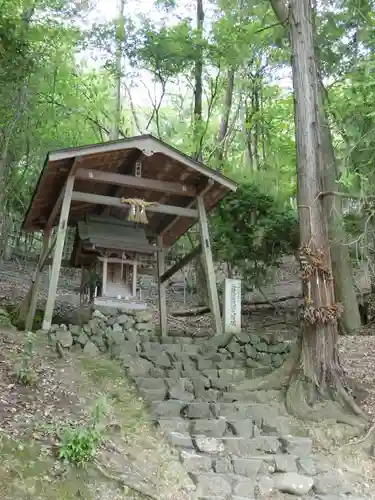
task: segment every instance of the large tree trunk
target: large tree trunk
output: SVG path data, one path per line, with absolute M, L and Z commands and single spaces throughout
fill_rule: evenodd
M 323 153 L 319 111 L 319 87 L 314 45 L 311 0 L 290 0 L 287 20 L 291 44 L 293 81 L 295 100 L 296 147 L 297 153 L 297 193 L 301 248 L 300 256 L 303 279 L 304 306 L 299 355 L 289 385 L 286 402 L 288 409 L 302 418 L 317 420 L 328 418 L 357 425 L 365 422 L 364 415 L 347 392 L 343 382 L 343 372 L 339 361 L 337 344 L 338 336 L 338 320 L 340 309 L 335 301 L 328 236 L 324 206 L 320 197 L 324 157 Z
M 338 198 L 324 201 L 324 208 L 328 225 L 328 230 L 331 249 L 332 268 L 336 297 L 343 306 L 343 313 L 340 319 L 340 325 L 344 333 L 353 333 L 360 327 L 361 323 L 354 284 L 353 271 L 348 247 L 345 243 L 346 235 L 342 222 L 342 200 Z M 337 165 L 329 126 L 324 106 L 324 91 L 318 79 L 318 100 L 317 104 L 319 112 L 318 116 L 322 148 L 323 161 L 322 174 L 322 190 L 327 191 L 337 191 L 336 181 L 338 176 Z M 289 15 L 285 0 L 270 0 L 273 9 L 280 23 L 287 23 Z
M 327 197 L 324 201 L 324 207 L 328 224 L 329 237 L 336 298 L 343 306 L 343 313 L 340 319 L 340 325 L 343 333 L 353 333 L 361 327 L 361 322 L 354 283 L 353 271 L 349 251 L 349 247 L 346 243 L 346 233 L 343 226 L 342 213 L 342 199 L 339 197 Z M 322 140 L 323 158 L 323 170 L 322 175 L 323 179 L 322 183 L 324 191 L 336 191 L 337 187 L 336 180 L 338 176 L 337 164 L 334 152 L 331 133 L 324 108 L 324 104 L 322 98 L 323 94 L 323 90 L 319 84 L 319 122 Z

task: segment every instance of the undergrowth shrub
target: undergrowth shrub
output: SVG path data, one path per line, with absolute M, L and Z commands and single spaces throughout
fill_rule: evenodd
M 13 366 L 13 370 L 12 374 L 15 379 L 17 383 L 27 386 L 35 385 L 38 378 L 35 365 L 35 352 L 34 347 L 35 337 L 33 333 L 29 332 L 26 337 L 22 352 L 18 359 Z
M 221 201 L 216 212 L 210 219 L 210 227 L 212 235 L 212 247 L 216 262 L 227 262 L 231 275 L 239 275 L 243 280 L 244 289 L 258 288 L 269 279 L 271 269 L 278 267 L 284 255 L 292 254 L 298 249 L 298 230 L 297 215 L 294 210 L 265 192 L 253 182 L 240 185 L 235 193 L 231 193 Z
M 59 441 L 58 454 L 58 458 L 69 462 L 75 465 L 80 465 L 91 460 L 95 457 L 99 446 L 104 438 L 104 432 L 106 427 L 105 418 L 107 414 L 108 408 L 106 400 L 102 398 L 96 402 L 90 416 L 89 421 L 85 424 L 78 426 L 71 423 L 59 430 L 58 435 Z

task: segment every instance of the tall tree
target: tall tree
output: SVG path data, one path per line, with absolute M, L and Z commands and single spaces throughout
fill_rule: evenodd
M 353 278 L 353 271 L 348 248 L 346 244 L 346 236 L 342 220 L 342 205 L 341 198 L 325 197 L 324 206 L 327 220 L 335 290 L 337 298 L 343 305 L 343 313 L 340 320 L 342 329 L 345 333 L 353 333 L 360 328 L 361 324 Z M 324 107 L 324 89 L 320 78 L 318 78 L 317 103 L 319 118 L 318 123 L 321 128 L 320 132 L 322 152 L 324 159 L 322 166 L 322 191 L 330 192 L 335 191 L 337 180 L 339 176 L 338 167 L 333 146 L 329 125 Z M 287 23 L 290 17 L 291 2 L 287 5 L 284 0 L 271 0 L 271 4 L 277 17 L 282 24 Z M 291 38 L 290 28 L 288 34 Z M 315 37 L 313 32 L 314 42 L 315 47 Z M 318 76 L 318 67 L 316 71 Z
M 300 348 L 298 359 L 293 371 L 287 394 L 287 406 L 294 413 L 303 418 L 312 419 L 334 418 L 338 421 L 359 425 L 364 424 L 366 420 L 364 414 L 349 395 L 344 385 L 343 374 L 338 355 L 338 320 L 341 310 L 336 302 L 332 277 L 326 214 L 323 201 L 319 195 L 322 191 L 322 179 L 325 172 L 321 116 L 319 112 L 319 82 L 314 44 L 313 21 L 311 0 L 289 0 L 288 7 L 281 1 L 270 0 L 279 9 L 281 4 L 284 8 L 282 20 L 287 23 L 291 43 L 293 84 L 295 100 L 295 113 L 297 168 L 297 194 L 300 235 L 300 256 L 303 281 L 304 304 Z M 315 407 L 323 398 L 326 404 Z
M 115 106 L 114 121 L 110 139 L 113 140 L 119 139 L 121 126 L 122 97 L 121 86 L 122 81 L 123 53 L 123 45 L 125 34 L 125 20 L 124 18 L 125 0 L 118 0 L 118 9 L 116 23 L 116 33 L 115 74 Z

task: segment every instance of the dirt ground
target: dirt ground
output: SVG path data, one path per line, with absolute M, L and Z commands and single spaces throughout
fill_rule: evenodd
M 16 379 L 13 373 L 15 365 L 24 355 L 24 333 L 0 330 L 0 451 L 2 459 L 0 465 L 0 496 L 5 500 L 51 499 L 70 500 L 81 498 L 88 500 L 112 500 L 127 498 L 131 500 L 147 500 L 154 498 L 162 500 L 186 500 L 191 483 L 179 463 L 173 451 L 165 443 L 149 420 L 147 411 L 134 389 L 125 379 L 122 367 L 112 360 L 100 359 L 91 360 L 77 353 L 68 353 L 65 359 L 59 359 L 53 347 L 48 345 L 47 339 L 35 338 L 32 366 L 35 374 L 35 384 L 25 386 Z M 56 460 L 62 436 L 69 428 L 86 430 L 89 426 L 93 408 L 100 409 L 101 443 L 94 461 L 83 467 L 70 466 L 67 462 Z

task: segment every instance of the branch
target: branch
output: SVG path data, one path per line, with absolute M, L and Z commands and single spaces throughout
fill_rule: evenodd
M 279 21 L 279 23 L 284 25 L 288 22 L 289 16 L 289 11 L 287 6 L 284 0 L 270 0 L 271 5 L 277 18 Z
M 345 193 L 334 191 L 323 191 L 325 192 L 321 192 L 318 194 L 318 198 L 322 198 L 328 196 L 335 196 L 343 198 L 356 200 L 367 199 L 374 200 L 375 196 L 363 197 L 363 196 L 348 194 L 350 193 Z

